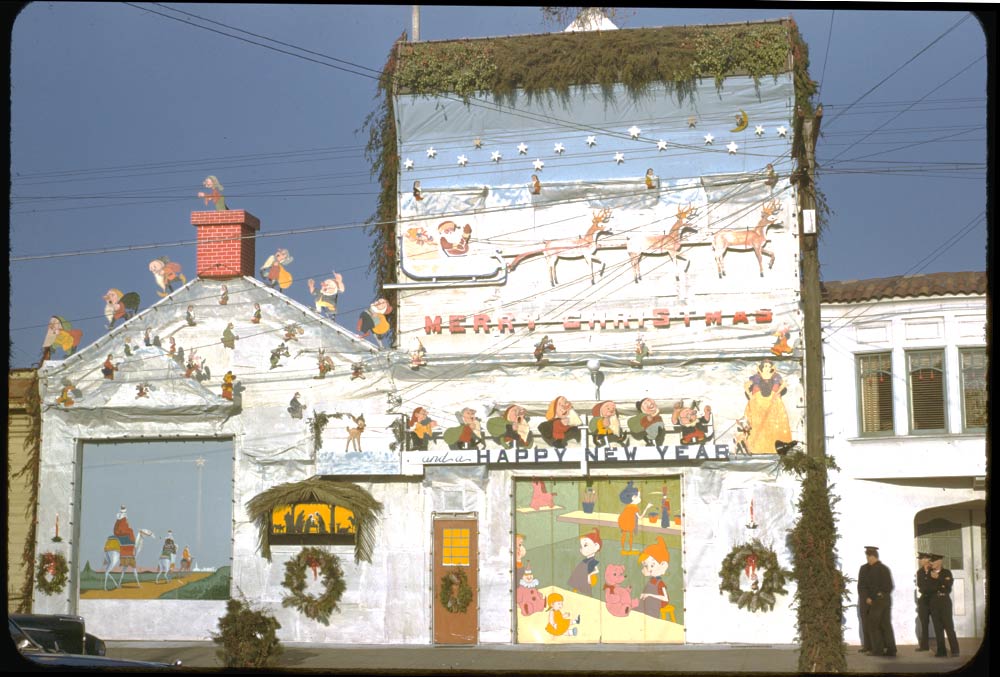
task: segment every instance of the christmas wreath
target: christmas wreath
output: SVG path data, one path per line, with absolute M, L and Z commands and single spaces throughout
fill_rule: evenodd
M 285 564 L 285 575 L 282 585 L 292 593 L 282 599 L 282 606 L 296 608 L 307 617 L 328 625 L 332 611 L 339 611 L 338 603 L 346 588 L 339 558 L 319 548 L 310 547 L 304 549 L 294 558 Z M 306 593 L 307 570 L 311 570 L 314 581 L 321 576 L 326 591 L 318 596 Z
M 57 594 L 63 591 L 67 582 L 69 568 L 65 557 L 59 553 L 48 552 L 40 555 L 38 569 L 36 574 L 37 586 L 40 591 L 47 595 Z
M 440 586 L 439 601 L 444 608 L 451 613 L 463 613 L 468 609 L 473 597 L 473 591 L 469 585 L 467 576 L 463 570 L 458 569 L 444 575 L 440 580 Z
M 785 587 L 786 579 L 792 576 L 790 571 L 780 568 L 776 553 L 765 546 L 756 538 L 747 543 L 736 545 L 724 559 L 719 574 L 722 581 L 720 585 L 720 594 L 728 593 L 730 602 L 736 604 L 741 609 L 746 608 L 751 612 L 773 610 L 777 594 L 787 594 Z M 751 590 L 740 589 L 740 573 L 745 573 L 751 581 Z M 757 571 L 763 569 L 763 576 L 758 578 Z

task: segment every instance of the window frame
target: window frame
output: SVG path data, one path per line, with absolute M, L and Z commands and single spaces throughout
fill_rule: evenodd
M 862 353 L 855 353 L 855 365 L 857 404 L 858 437 L 889 437 L 896 435 L 895 416 L 895 391 L 893 382 L 892 359 L 892 351 L 882 350 Z M 888 361 L 888 369 L 886 373 L 889 379 L 890 387 L 889 400 L 890 405 L 889 420 L 890 426 L 887 430 L 865 431 L 865 403 L 862 364 L 865 358 L 870 358 L 883 355 Z
M 944 347 L 922 348 L 904 350 L 904 357 L 906 373 L 907 395 L 907 409 L 908 433 L 913 436 L 949 434 L 949 397 L 947 381 L 947 366 L 946 351 Z M 914 370 L 911 366 L 911 359 L 920 354 L 933 354 L 940 357 L 940 376 L 942 427 L 936 428 L 917 428 L 915 418 L 916 411 L 914 406 L 913 389 L 913 374 Z
M 961 398 L 961 406 L 962 428 L 962 432 L 985 432 L 987 423 L 985 420 L 982 426 L 970 426 L 968 423 L 968 413 L 966 393 L 967 393 L 966 382 L 966 371 L 964 363 L 964 355 L 971 353 L 980 353 L 986 362 L 984 369 L 988 369 L 988 359 L 985 346 L 968 346 L 958 348 L 958 354 L 959 386 Z M 983 382 L 983 396 L 985 400 L 987 395 L 986 382 L 986 378 L 984 375 Z M 988 419 L 988 407 L 986 410 L 986 416 Z

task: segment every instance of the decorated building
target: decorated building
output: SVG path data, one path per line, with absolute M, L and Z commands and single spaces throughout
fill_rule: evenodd
M 336 322 L 337 279 L 316 289 L 311 309 L 289 298 L 288 252 L 279 248 L 257 273 L 256 216 L 225 208 L 215 176 L 205 180 L 216 210 L 191 213 L 199 240 L 197 277 L 187 282 L 166 260 L 149 264 L 164 297 L 149 309 L 132 308 L 120 290 L 107 291 L 109 334 L 41 369 L 42 456 L 36 558 L 69 571 L 64 582 L 51 573 L 35 596 L 35 610 L 81 612 L 90 631 L 108 639 L 206 639 L 234 595 L 276 614 L 282 640 L 380 644 L 691 643 L 783 643 L 796 635 L 787 533 L 795 521 L 799 482 L 779 462 L 804 440 L 803 341 L 794 129 L 811 93 L 804 47 L 791 20 L 741 25 L 622 30 L 394 45 L 382 82 L 386 99 L 373 127 L 383 191 L 373 245 L 381 293 L 351 332 Z
M 892 618 L 897 643 L 916 644 L 915 575 L 918 551 L 939 553 L 955 576 L 952 592 L 954 626 L 959 637 L 985 636 L 986 576 L 986 433 L 988 422 L 987 394 L 986 273 L 960 272 L 823 283 L 823 307 L 827 451 L 841 469 L 831 478 L 840 497 L 841 541 L 838 548 L 849 576 L 864 563 L 864 546 L 879 546 L 880 559 L 892 570 L 895 587 Z M 857 616 L 848 613 L 845 637 L 849 643 L 859 643 Z

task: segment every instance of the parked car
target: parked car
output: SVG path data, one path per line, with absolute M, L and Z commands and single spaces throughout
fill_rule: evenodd
M 36 642 L 42 646 L 46 651 L 73 654 L 104 656 L 106 652 L 105 642 L 86 632 L 84 618 L 74 615 L 52 614 L 11 614 L 10 618 Z
M 9 627 L 12 641 L 21 655 L 30 662 L 38 666 L 60 670 L 85 669 L 129 669 L 136 671 L 164 670 L 180 667 L 182 661 L 178 660 L 171 664 L 166 663 L 113 658 L 102 655 L 76 654 L 47 650 L 43 644 L 35 640 L 32 633 L 22 628 L 13 618 L 9 616 Z M 34 621 L 34 625 L 42 625 L 47 621 L 43 619 Z M 81 617 L 66 617 L 77 622 L 83 622 Z M 47 637 L 50 641 L 56 633 L 52 633 Z M 94 638 L 99 643 L 103 651 L 103 642 Z M 32 618 L 28 617 L 25 622 L 32 622 Z

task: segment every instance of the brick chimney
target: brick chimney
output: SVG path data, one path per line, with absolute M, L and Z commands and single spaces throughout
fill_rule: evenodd
M 191 223 L 197 230 L 197 273 L 199 277 L 221 279 L 245 276 L 253 277 L 255 273 L 255 233 L 260 227 L 259 219 L 244 210 L 223 210 L 191 212 Z

